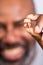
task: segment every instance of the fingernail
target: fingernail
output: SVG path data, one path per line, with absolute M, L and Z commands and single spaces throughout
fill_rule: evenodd
M 35 32 L 38 33 L 39 33 L 40 29 L 39 26 L 36 26 L 35 28 Z

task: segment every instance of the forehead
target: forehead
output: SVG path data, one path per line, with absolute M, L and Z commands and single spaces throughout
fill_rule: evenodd
M 2 0 L 1 5 L 1 13 L 0 11 L 1 15 L 0 14 L 1 18 L 8 20 L 6 19 L 9 19 L 11 20 L 12 19 L 16 20 L 20 19 L 25 18 L 25 16 L 29 14 L 29 12 L 30 14 L 32 9 L 33 12 L 32 7 L 33 7 L 31 2 L 29 0 L 29 2 L 25 0 L 26 1 L 22 0 L 24 1 L 20 0 Z M 31 4 L 31 8 L 30 7 Z M 29 5 L 29 3 L 30 3 L 30 4 Z

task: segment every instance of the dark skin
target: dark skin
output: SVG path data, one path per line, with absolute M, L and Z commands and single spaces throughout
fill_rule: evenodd
M 30 15 L 28 15 L 26 19 L 28 20 L 28 21 L 26 21 L 24 20 L 24 22 L 25 24 L 24 25 L 27 31 L 35 38 L 43 49 L 43 15 L 40 15 L 40 14 L 30 14 Z M 30 22 L 29 21 L 30 21 Z
M 24 20 L 27 15 L 34 12 L 34 9 L 33 4 L 31 0 L 22 0 L 24 1 L 20 0 L 2 0 L 1 5 L 0 18 L 0 48 L 1 52 L 0 50 L 1 57 L 0 61 L 3 61 L 1 62 L 3 63 L 0 62 L 0 65 L 3 65 L 1 64 L 6 65 L 19 65 L 23 64 L 24 65 L 28 58 L 28 61 L 26 65 L 28 64 L 28 65 L 32 62 L 33 58 L 33 57 L 35 54 L 35 39 L 25 30 L 24 25 Z M 20 52 L 20 56 L 16 57 L 17 58 L 13 57 L 14 58 L 10 57 L 14 55 L 12 54 L 16 55 L 18 53 Z M 2 59 L 4 56 L 4 60 L 7 60 L 7 62 L 4 62 Z M 33 53 L 31 57 L 31 50 Z M 26 53 L 27 55 L 29 52 L 29 56 L 28 54 L 27 56 L 26 58 Z M 10 59 L 11 62 L 8 62 Z M 6 49 L 7 46 L 8 49 Z M 11 63 L 13 61 L 15 62 Z M 16 60 L 16 63 L 15 61 Z M 17 61 L 18 60 L 20 61 Z

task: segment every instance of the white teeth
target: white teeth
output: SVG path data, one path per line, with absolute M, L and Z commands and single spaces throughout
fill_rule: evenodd
M 22 49 L 20 48 L 15 49 L 5 50 L 5 54 L 12 55 L 14 55 L 15 53 L 15 55 L 22 51 Z

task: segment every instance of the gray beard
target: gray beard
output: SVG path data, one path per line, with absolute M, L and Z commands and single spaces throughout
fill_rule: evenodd
M 30 49 L 30 52 L 28 52 L 28 54 L 21 63 L 20 65 L 30 65 L 32 62 L 33 61 L 36 52 L 35 45 Z M 8 65 L 7 63 L 4 62 L 0 59 L 0 65 Z M 15 65 L 15 64 L 11 64 L 11 65 Z M 9 65 L 10 65 L 10 64 Z

